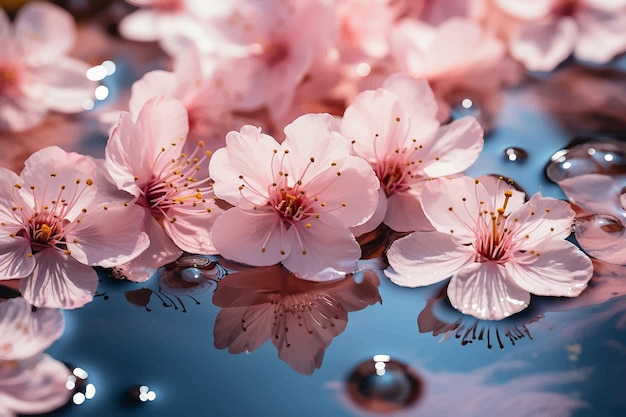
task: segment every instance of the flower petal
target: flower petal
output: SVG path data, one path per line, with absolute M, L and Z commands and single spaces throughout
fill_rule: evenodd
M 411 119 L 428 119 L 435 120 L 438 112 L 438 104 L 427 80 L 422 78 L 415 78 L 407 74 L 401 73 L 397 73 L 388 77 L 384 82 L 382 88 L 391 92 L 398 97 L 403 108 Z
M 504 267 L 492 262 L 471 263 L 459 271 L 450 281 L 447 292 L 452 306 L 463 313 L 485 320 L 499 320 L 507 317 L 526 308 L 530 301 L 530 294 L 525 290 L 517 286 L 515 282 L 511 281 Z
M 435 229 L 424 214 L 419 196 L 412 190 L 408 192 L 397 192 L 390 196 L 388 200 L 388 208 L 383 222 L 392 229 L 399 232 L 424 231 L 430 231 Z
M 547 238 L 554 239 L 563 239 L 570 235 L 575 213 L 567 202 L 549 197 L 544 197 L 537 193 L 525 204 L 508 216 L 507 223 L 512 233 L 516 236 L 514 244 L 520 249 L 530 250 Z
M 459 173 L 470 167 L 475 162 L 483 148 L 483 131 L 481 127 L 475 119 L 471 117 L 465 117 L 454 121 L 447 125 L 441 126 L 432 141 L 432 145 L 423 147 L 424 153 L 420 153 L 420 157 L 425 161 L 423 170 L 426 175 L 432 177 L 437 177 Z
M 452 179 L 438 178 L 426 183 L 422 189 L 420 197 L 423 209 L 426 216 L 437 230 L 443 233 L 450 233 L 465 243 L 470 243 L 474 241 L 475 235 L 473 230 L 479 215 L 483 209 L 495 212 L 495 208 L 485 206 L 492 198 L 481 184 L 472 178 L 464 176 Z
M 593 266 L 589 258 L 573 244 L 565 240 L 551 240 L 535 246 L 533 252 L 516 253 L 514 260 L 506 265 L 509 277 L 520 287 L 533 294 L 548 296 L 562 296 L 573 297 L 578 295 L 586 288 L 587 284 L 593 273 Z
M 195 211 L 174 208 L 167 211 L 168 217 L 177 219 L 173 222 L 164 220 L 163 227 L 166 232 L 178 247 L 189 253 L 210 255 L 218 253 L 212 241 L 211 236 L 211 231 L 215 221 L 222 211 L 216 204 L 208 202 L 214 202 L 213 196 L 206 196 L 208 206 L 209 204 L 212 212 L 208 212 L 204 209 Z
M 80 263 L 68 255 L 61 253 L 58 249 L 51 248 L 35 254 L 36 265 L 31 276 L 20 280 L 20 291 L 25 299 L 34 306 L 39 307 L 70 309 L 78 308 L 83 306 L 92 300 L 98 284 L 97 274 L 93 268 Z
M 65 387 L 70 373 L 68 369 L 63 363 L 52 358 L 47 355 L 41 354 L 28 359 L 16 362 L 16 366 L 0 366 L 0 416 L 7 407 L 9 411 L 8 416 L 12 416 L 16 413 L 20 414 L 37 414 L 50 412 L 67 403 L 72 392 Z
M 33 257 L 29 239 L 18 237 L 8 237 L 0 239 L 0 280 L 8 279 L 21 278 L 27 277 L 33 270 L 35 266 L 35 262 Z
M 15 21 L 15 39 L 21 52 L 25 54 L 30 64 L 36 66 L 51 63 L 59 57 L 68 53 L 75 43 L 76 31 L 74 22 L 72 17 L 68 12 L 61 8 L 45 2 L 28 2 L 19 11 Z
M 580 37 L 575 48 L 575 54 L 578 59 L 599 63 L 605 63 L 626 50 L 626 10 L 609 10 L 605 11 L 589 9 L 585 9 L 576 14 L 576 19 L 580 32 Z
M 108 267 L 112 267 L 130 261 L 146 249 L 149 245 L 149 236 L 143 232 L 143 225 L 145 213 L 144 209 L 136 205 L 127 206 L 119 204 L 95 208 L 82 217 L 81 222 L 72 224 L 72 228 L 67 234 L 67 246 L 73 258 L 86 265 Z
M 26 359 L 44 351 L 55 341 L 60 338 L 64 330 L 64 317 L 60 310 L 56 309 L 40 308 L 33 312 L 31 305 L 22 296 L 0 302 L 0 360 L 15 360 Z
M 256 213 L 248 213 L 236 208 L 228 210 L 218 217 L 214 224 L 212 232 L 212 239 L 216 248 L 223 257 L 234 261 L 257 266 L 268 266 L 280 262 L 288 256 L 291 248 L 285 238 L 285 230 L 282 223 L 273 210 L 264 211 L 260 210 Z
M 332 268 L 338 271 L 349 273 L 354 272 L 357 268 L 357 261 L 361 255 L 361 249 L 355 238 L 347 227 L 330 226 L 318 221 L 310 221 L 311 227 L 307 228 L 302 222 L 292 226 L 288 232 L 289 243 L 291 247 L 290 255 L 282 261 L 283 265 L 292 272 L 305 279 L 315 279 L 317 273 L 327 268 Z
M 385 270 L 385 274 L 396 284 L 407 287 L 414 287 L 430 285 L 446 279 L 452 276 L 463 266 L 472 262 L 475 255 L 472 249 L 461 245 L 450 236 L 439 232 L 416 232 L 395 241 L 386 253 L 391 269 Z

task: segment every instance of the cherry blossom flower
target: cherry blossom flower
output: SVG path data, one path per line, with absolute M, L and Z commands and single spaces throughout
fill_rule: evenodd
M 494 4 L 507 15 L 517 19 L 517 24 L 508 25 L 508 34 L 511 54 L 529 69 L 537 71 L 550 71 L 567 58 L 572 52 L 577 59 L 597 63 L 605 63 L 626 50 L 626 1 L 622 0 L 609 1 L 589 0 L 538 0 L 528 3 L 511 0 L 496 0 Z
M 132 92 L 129 102 L 129 109 L 131 114 L 136 117 L 144 105 L 150 98 L 162 95 L 174 98 L 181 102 L 187 111 L 189 122 L 189 132 L 187 145 L 195 147 L 200 139 L 207 141 L 216 148 L 223 146 L 224 137 L 230 126 L 234 124 L 233 118 L 230 114 L 231 107 L 228 102 L 232 100 L 217 77 L 204 77 L 201 59 L 198 51 L 194 46 L 175 56 L 173 72 L 155 70 L 147 73 L 132 86 Z
M 311 374 L 322 365 L 324 353 L 334 338 L 345 330 L 348 323 L 348 313 L 360 310 L 382 301 L 378 292 L 379 280 L 374 271 L 365 271 L 362 279 L 358 284 L 351 276 L 331 282 L 311 282 L 297 279 L 278 264 L 272 267 L 256 268 L 229 275 L 219 283 L 213 297 L 213 303 L 222 309 L 216 317 L 214 329 L 214 346 L 219 349 L 227 348 L 230 353 L 252 352 L 270 339 L 277 349 L 279 358 L 300 373 Z
M 21 297 L 0 302 L 0 416 L 12 417 L 18 414 L 36 414 L 50 412 L 66 403 L 71 393 L 65 386 L 70 371 L 60 362 L 42 353 L 46 349 L 64 332 L 64 318 L 59 310 L 40 308 L 33 312 L 29 303 Z
M 279 120 L 289 109 L 298 86 L 304 81 L 308 73 L 315 70 L 314 64 L 325 56 L 334 45 L 338 24 L 333 3 L 327 0 L 303 0 L 293 1 L 273 0 L 239 1 L 234 10 L 221 31 L 220 36 L 222 46 L 217 53 L 217 65 L 224 74 L 225 81 L 238 99 L 236 104 L 242 111 L 255 110 L 265 106 L 272 120 Z
M 381 221 L 394 230 L 402 232 L 433 229 L 423 214 L 419 197 L 421 188 L 430 178 L 458 174 L 473 164 L 483 148 L 483 132 L 477 122 L 469 116 L 440 127 L 436 119 L 437 109 L 436 101 L 426 81 L 422 79 L 416 80 L 405 74 L 397 74 L 388 78 L 381 89 L 362 92 L 346 110 L 341 125 L 341 132 L 352 144 L 352 152 L 369 162 L 381 183 L 379 204 L 376 214 L 369 223 L 354 231 L 357 236 L 376 227 Z
M 215 152 L 209 165 L 216 195 L 237 207 L 223 213 L 215 222 L 212 237 L 216 247 L 224 258 L 252 265 L 265 266 L 282 262 L 284 266 L 301 277 L 314 279 L 317 272 L 329 267 L 341 272 L 353 272 L 361 253 L 359 246 L 349 229 L 368 220 L 376 208 L 379 185 L 372 170 L 364 160 L 349 155 L 349 143 L 335 131 L 334 118 L 327 114 L 309 114 L 300 117 L 285 128 L 286 139 L 282 144 L 253 126 L 246 125 L 238 132 L 230 132 L 226 139 L 227 146 Z
M 406 72 L 415 77 L 427 78 L 439 102 L 439 120 L 446 120 L 449 115 L 450 98 L 458 98 L 460 92 L 471 95 L 476 94 L 484 97 L 486 90 L 496 95 L 505 84 L 516 82 L 520 76 L 511 59 L 507 60 L 505 44 L 482 27 L 479 23 L 467 18 L 454 17 L 435 25 L 415 19 L 407 18 L 399 21 L 390 34 L 391 54 L 395 61 L 396 71 Z
M 523 193 L 507 188 L 505 182 L 493 180 L 489 177 L 479 181 L 468 177 L 461 177 L 454 179 L 435 179 L 423 187 L 421 195 L 424 212 L 435 228 L 435 232 L 416 232 L 393 243 L 387 254 L 391 268 L 384 272 L 398 285 L 412 287 L 428 285 L 441 281 L 451 276 L 447 292 L 452 305 L 462 312 L 482 319 L 499 320 L 524 309 L 530 302 L 530 293 L 549 296 L 578 296 L 592 276 L 593 269 L 590 259 L 573 244 L 563 239 L 570 235 L 574 212 L 566 202 L 536 194 L 525 204 Z
M 21 176 L 0 167 L 0 244 L 2 251 L 0 266 L 0 280 L 20 278 L 20 291 L 27 301 L 38 307 L 71 308 L 81 307 L 92 299 L 98 283 L 97 274 L 91 266 L 111 267 L 129 261 L 148 247 L 147 236 L 142 232 L 143 211 L 134 207 L 127 207 L 109 191 L 112 186 L 101 173 L 104 169 L 90 158 L 76 153 L 68 153 L 56 147 L 48 147 L 34 153 L 25 163 Z
M 76 30 L 71 15 L 62 9 L 46 2 L 33 1 L 23 6 L 18 13 L 13 26 L 4 11 L 0 9 L 0 130 L 20 131 L 28 129 L 40 123 L 50 110 L 65 113 L 77 113 L 83 111 L 83 101 L 93 96 L 95 84 L 86 78 L 85 73 L 90 66 L 86 63 L 66 56 L 75 42 Z
M 136 123 L 130 113 L 123 113 L 106 146 L 106 167 L 119 189 L 131 193 L 137 206 L 142 208 L 145 213 L 145 228 L 150 237 L 150 246 L 148 250 L 128 264 L 118 267 L 122 274 L 133 281 L 143 281 L 149 278 L 155 269 L 175 260 L 185 251 L 200 254 L 216 254 L 210 235 L 212 224 L 221 210 L 216 206 L 207 168 L 210 151 L 203 149 L 204 145 L 202 141 L 189 153 L 184 153 L 188 124 L 187 112 L 177 100 L 160 96 L 149 99 L 136 117 Z

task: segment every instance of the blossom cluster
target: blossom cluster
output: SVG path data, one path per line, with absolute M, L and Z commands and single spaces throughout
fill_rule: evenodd
M 20 175 L 0 167 L 0 280 L 19 279 L 19 289 L 26 302 L 38 307 L 79 308 L 92 299 L 98 283 L 94 266 L 113 269 L 115 276 L 142 282 L 184 253 L 219 255 L 234 261 L 255 266 L 281 265 L 301 279 L 327 282 L 355 271 L 362 252 L 357 238 L 383 225 L 407 236 L 393 243 L 387 254 L 390 266 L 386 273 L 396 283 L 406 286 L 426 285 L 452 276 L 447 292 L 454 307 L 481 318 L 500 319 L 525 308 L 532 294 L 574 296 L 583 290 L 592 273 L 591 261 L 573 244 L 566 241 L 575 215 L 566 202 L 535 195 L 528 202 L 505 181 L 464 177 L 483 149 L 484 120 L 449 115 L 459 93 L 487 94 L 514 80 L 519 62 L 531 70 L 551 70 L 573 51 L 577 59 L 606 61 L 626 48 L 619 35 L 626 7 L 613 1 L 610 10 L 594 1 L 540 1 L 522 10 L 512 1 L 426 2 L 297 0 L 239 0 L 219 5 L 190 0 L 130 2 L 142 7 L 121 21 L 120 32 L 132 40 L 157 40 L 173 60 L 173 69 L 150 71 L 132 85 L 130 98 L 110 131 L 103 160 L 49 146 L 30 155 Z M 59 8 L 34 1 L 19 11 L 13 25 L 1 14 L 0 85 L 0 127 L 15 130 L 30 128 L 50 110 L 76 112 L 76 103 L 88 97 L 93 86 L 74 74 L 85 70 L 85 64 L 66 56 L 75 36 L 70 18 Z M 610 33 L 598 32 L 607 21 L 620 27 Z M 574 27 L 577 35 L 563 38 Z

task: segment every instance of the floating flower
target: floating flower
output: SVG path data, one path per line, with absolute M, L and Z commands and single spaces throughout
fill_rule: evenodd
M 609 61 L 614 57 L 626 50 L 626 1 L 572 0 L 542 0 L 531 2 L 532 4 L 511 0 L 499 0 L 493 3 L 507 15 L 515 17 L 519 21 L 508 25 L 508 37 L 510 41 L 510 49 L 512 56 L 524 64 L 528 69 L 538 71 L 550 71 L 567 58 L 572 52 L 577 59 L 601 64 Z
M 69 370 L 61 362 L 41 353 L 63 334 L 64 326 L 63 314 L 58 310 L 41 308 L 33 312 L 29 303 L 21 297 L 0 302 L 0 416 L 7 417 L 25 414 L 46 413 L 54 410 L 67 402 L 71 393 L 66 387 Z
M 74 44 L 76 31 L 71 15 L 62 9 L 46 2 L 33 1 L 23 6 L 18 13 L 13 27 L 4 11 L 0 9 L 0 80 L 0 130 L 20 131 L 28 129 L 40 123 L 50 110 L 66 113 L 76 113 L 83 111 L 83 101 L 93 96 L 95 84 L 86 78 L 85 74 L 89 64 L 66 56 Z
M 397 74 L 388 78 L 381 89 L 362 92 L 346 110 L 341 125 L 341 133 L 352 142 L 352 152 L 369 162 L 381 183 L 379 206 L 376 214 L 369 223 L 354 232 L 358 235 L 375 228 L 381 221 L 394 230 L 402 232 L 433 229 L 423 214 L 419 197 L 422 186 L 431 178 L 461 173 L 477 159 L 483 147 L 483 131 L 474 118 L 466 117 L 441 127 L 436 119 L 437 104 L 427 82 L 422 79 L 416 80 L 406 74 Z
M 278 352 L 279 358 L 300 373 L 311 374 L 322 365 L 324 353 L 334 338 L 345 330 L 348 323 L 348 313 L 360 310 L 382 301 L 378 292 L 379 280 L 374 271 L 364 271 L 362 282 L 356 283 L 352 276 L 330 282 L 311 282 L 295 279 L 293 275 L 279 265 L 270 267 L 252 269 L 232 274 L 221 280 L 213 296 L 213 303 L 222 308 L 216 318 L 214 329 L 215 347 L 219 349 L 227 348 L 230 353 L 252 352 L 268 340 L 272 341 Z
M 177 259 L 184 251 L 200 254 L 216 254 L 210 237 L 211 227 L 220 210 L 216 205 L 207 167 L 211 152 L 204 149 L 202 140 L 188 155 L 184 150 L 188 128 L 187 112 L 177 100 L 163 97 L 156 97 L 148 100 L 136 117 L 136 123 L 130 113 L 122 113 L 119 124 L 114 128 L 106 147 L 106 167 L 119 189 L 134 195 L 134 202 L 145 211 L 145 228 L 150 237 L 150 248 L 129 264 L 119 267 L 121 273 L 131 280 L 142 281 L 148 279 L 155 269 Z
M 97 274 L 91 266 L 111 267 L 126 262 L 135 257 L 148 247 L 147 236 L 142 232 L 143 211 L 134 207 L 126 207 L 122 201 L 111 196 L 110 190 L 111 186 L 99 172 L 102 168 L 91 158 L 75 153 L 67 153 L 57 147 L 48 147 L 34 153 L 25 163 L 25 167 L 20 176 L 4 168 L 0 168 L 0 244 L 0 280 L 20 278 L 20 290 L 26 300 L 37 307 L 72 308 L 81 307 L 92 299 L 98 283 Z
M 349 143 L 335 131 L 334 118 L 327 114 L 307 114 L 297 119 L 285 128 L 286 139 L 282 144 L 253 126 L 243 126 L 240 132 L 230 132 L 226 139 L 226 147 L 216 151 L 210 163 L 210 173 L 215 182 L 215 194 L 236 207 L 223 213 L 215 222 L 212 238 L 220 254 L 226 258 L 243 263 L 260 266 L 272 265 L 280 262 L 291 271 L 305 279 L 328 267 L 344 272 L 353 272 L 361 253 L 359 246 L 349 229 L 368 220 L 377 205 L 378 182 L 369 165 L 360 158 L 349 155 Z
M 577 296 L 586 286 L 593 272 L 591 261 L 573 244 L 563 239 L 570 234 L 575 213 L 566 202 L 536 194 L 525 204 L 523 193 L 510 189 L 504 181 L 496 181 L 488 177 L 481 181 L 466 177 L 453 179 L 434 179 L 422 189 L 421 199 L 425 214 L 437 231 L 431 232 L 416 232 L 393 243 L 387 254 L 391 268 L 384 272 L 398 285 L 412 287 L 434 284 L 451 276 L 447 292 L 452 305 L 461 312 L 483 319 L 499 320 L 524 309 L 529 303 L 531 294 L 553 296 Z

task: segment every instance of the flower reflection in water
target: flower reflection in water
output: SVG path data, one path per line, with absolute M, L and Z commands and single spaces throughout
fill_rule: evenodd
M 10 417 L 20 413 L 39 413 L 48 412 L 66 403 L 71 392 L 65 387 L 70 372 L 62 363 L 42 353 L 46 349 L 63 334 L 64 320 L 61 310 L 40 308 L 33 311 L 30 305 L 22 297 L 6 300 L 0 300 L 0 417 Z
M 251 269 L 230 275 L 220 281 L 213 297 L 214 304 L 222 309 L 216 319 L 214 330 L 214 345 L 220 349 L 228 348 L 229 353 L 251 352 L 270 339 L 278 350 L 278 356 L 297 372 L 311 374 L 322 365 L 324 353 L 334 338 L 345 330 L 349 312 L 357 311 L 382 300 L 378 292 L 379 280 L 375 272 L 368 270 L 362 272 L 362 280 L 357 283 L 352 275 L 337 281 L 317 283 L 299 279 L 279 265 Z

